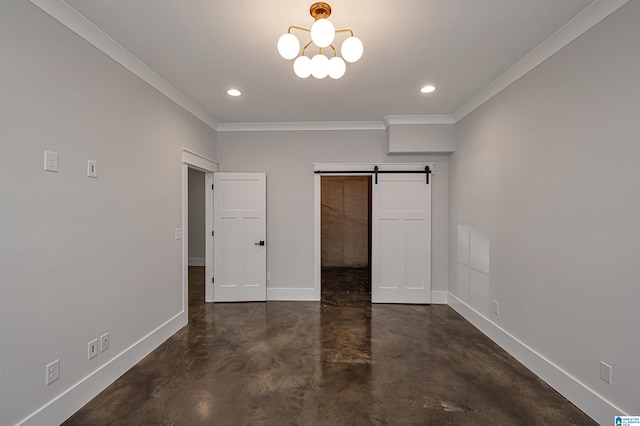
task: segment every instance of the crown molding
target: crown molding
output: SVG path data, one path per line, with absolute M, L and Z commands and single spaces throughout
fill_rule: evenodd
M 573 41 L 628 2 L 630 0 L 596 0 L 590 5 L 564 25 L 537 47 L 530 52 L 490 84 L 469 100 L 454 112 L 453 116 L 455 123 L 485 103 L 540 64 Z
M 452 115 L 389 115 L 384 117 L 384 122 L 386 126 L 393 125 L 436 124 L 454 124 L 455 122 Z
M 63 0 L 29 0 L 35 5 L 124 67 L 213 129 L 219 131 L 284 131 L 327 130 L 382 130 L 393 124 L 405 125 L 416 124 L 454 124 L 479 107 L 584 33 L 628 2 L 630 0 L 596 0 L 590 5 L 486 87 L 456 110 L 453 115 L 393 115 L 385 116 L 383 121 L 329 122 L 219 123 L 208 113 L 74 9 Z
M 92 23 L 63 0 L 29 0 L 35 5 L 118 63 L 194 116 L 213 129 L 217 129 L 219 123 L 199 106 L 127 50 Z
M 351 130 L 384 130 L 385 126 L 383 122 L 379 121 L 346 121 L 342 122 L 269 122 L 247 123 L 220 123 L 217 128 L 217 131 L 224 132 L 257 131 L 332 131 L 336 130 L 340 131 Z

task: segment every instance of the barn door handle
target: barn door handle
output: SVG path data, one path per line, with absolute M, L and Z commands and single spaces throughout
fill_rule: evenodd
M 265 241 L 262 241 L 262 240 L 258 242 L 253 245 L 260 246 L 265 246 Z

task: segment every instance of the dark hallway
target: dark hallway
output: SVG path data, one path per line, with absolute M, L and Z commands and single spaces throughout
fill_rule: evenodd
M 593 421 L 502 350 L 446 305 L 374 305 L 358 302 L 356 298 L 329 295 L 321 302 L 287 302 L 204 304 L 202 295 L 204 283 L 202 268 L 192 267 L 190 271 L 189 324 L 169 339 L 68 420 L 65 425 L 395 425 L 596 425 Z

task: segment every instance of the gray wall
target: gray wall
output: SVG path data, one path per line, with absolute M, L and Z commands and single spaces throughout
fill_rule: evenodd
M 314 184 L 313 163 L 379 163 L 432 161 L 436 163 L 433 179 L 432 254 L 432 291 L 447 291 L 447 260 L 448 156 L 386 156 L 386 132 L 382 130 L 363 131 L 302 131 L 280 132 L 218 132 L 218 156 L 221 171 L 250 172 L 267 172 L 267 235 L 268 243 L 267 266 L 271 279 L 267 285 L 271 288 L 313 288 Z
M 222 133 L 218 134 L 220 170 L 267 172 L 270 287 L 285 288 L 313 287 L 313 162 L 436 162 L 433 192 L 433 289 L 449 291 L 592 390 L 630 414 L 640 413 L 640 341 L 636 335 L 640 241 L 640 229 L 637 225 L 640 136 L 640 57 L 638 53 L 640 1 L 628 4 L 454 126 L 457 151 L 451 156 L 388 156 L 386 131 L 254 132 Z M 216 133 L 26 1 L 0 1 L 0 242 L 0 411 L 3 423 L 16 423 L 75 385 L 181 312 L 181 243 L 173 238 L 174 228 L 181 226 L 181 147 L 216 159 Z M 111 350 L 87 362 L 86 343 L 107 331 L 111 332 Z M 61 358 L 61 380 L 45 388 L 44 364 Z M 60 173 L 42 171 L 44 149 L 60 153 Z M 598 364 L 601 359 L 613 366 L 613 386 L 599 380 Z M 88 179 L 85 174 L 87 159 L 99 161 L 99 179 Z M 500 316 L 491 314 L 490 301 L 500 301 Z
M 204 266 L 205 257 L 205 175 L 203 172 L 193 169 L 189 169 L 188 206 L 188 247 L 189 265 L 198 266 Z
M 0 5 L 0 233 L 0 424 L 13 425 L 101 368 L 182 311 L 182 241 L 174 240 L 174 228 L 181 227 L 181 147 L 215 158 L 215 132 L 34 6 L 23 0 L 1 0 Z M 111 333 L 111 349 L 88 362 L 87 343 L 107 331 Z M 45 363 L 61 359 L 60 380 L 45 388 Z M 43 172 L 44 149 L 59 152 L 59 173 Z M 99 178 L 86 178 L 87 159 L 98 160 Z M 105 385 L 116 378 L 103 375 L 110 367 L 98 374 Z M 55 415 L 47 421 L 56 424 Z
M 451 154 L 455 149 L 455 124 L 390 124 L 387 129 L 388 139 L 388 154 Z
M 631 414 L 640 413 L 640 342 L 638 330 L 638 302 L 640 298 L 640 229 L 638 225 L 640 169 L 637 162 L 640 157 L 640 53 L 640 2 L 633 0 L 456 125 L 456 150 L 450 162 L 450 292 L 596 393 Z M 599 379 L 599 361 L 613 365 L 613 386 Z M 611 423 L 614 413 L 592 413 L 600 423 Z M 500 302 L 500 315 L 491 314 L 490 301 Z

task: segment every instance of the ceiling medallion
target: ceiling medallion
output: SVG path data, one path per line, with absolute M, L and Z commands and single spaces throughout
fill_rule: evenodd
M 290 26 L 287 33 L 283 34 L 278 41 L 278 50 L 281 56 L 288 60 L 294 59 L 293 68 L 296 75 L 301 78 L 307 78 L 312 75 L 319 80 L 328 76 L 334 79 L 340 79 L 346 72 L 346 62 L 353 63 L 359 60 L 363 53 L 363 45 L 360 39 L 354 36 L 352 30 L 348 29 L 336 30 L 331 22 L 327 19 L 331 14 L 331 8 L 329 4 L 321 2 L 316 2 L 310 8 L 310 14 L 315 20 L 310 29 L 294 26 Z M 296 30 L 310 33 L 312 39 L 300 50 L 301 44 L 297 37 L 291 31 Z M 342 43 L 339 57 L 337 51 L 333 45 L 337 33 L 348 33 L 349 35 Z M 312 45 L 318 49 L 317 54 L 311 57 L 306 56 L 307 51 Z M 331 59 L 324 55 L 323 49 L 330 50 Z

